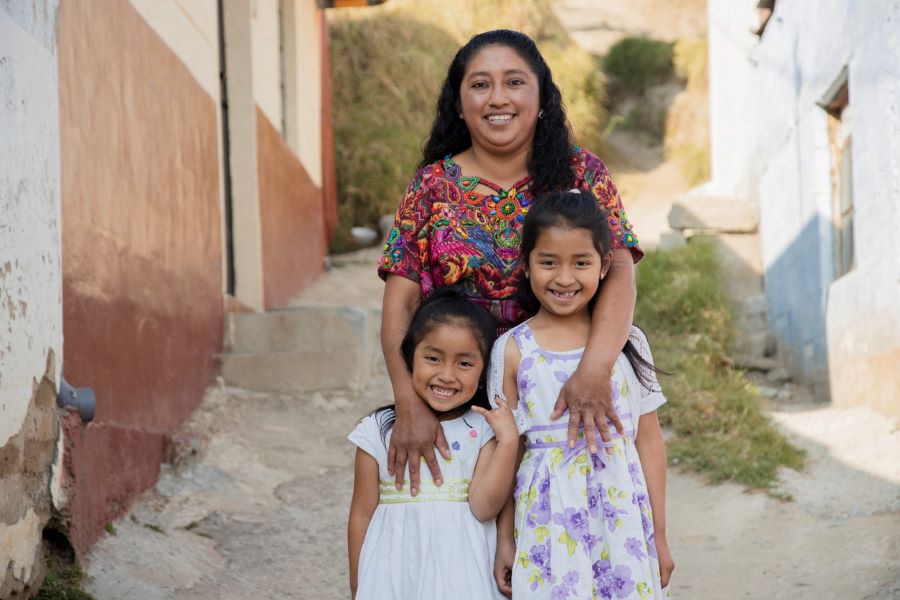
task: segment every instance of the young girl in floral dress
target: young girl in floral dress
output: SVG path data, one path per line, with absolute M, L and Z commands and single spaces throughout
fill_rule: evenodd
M 489 396 L 504 398 L 513 409 L 519 432 L 525 436 L 524 453 L 515 483 L 514 500 L 503 511 L 514 511 L 514 532 L 509 518 L 503 518 L 497 544 L 515 544 L 515 561 L 511 572 L 499 577 L 502 590 L 516 599 L 655 599 L 668 598 L 667 584 L 674 565 L 665 537 L 665 450 L 656 410 L 665 400 L 658 387 L 649 347 L 643 333 L 635 327 L 612 371 L 613 404 L 625 426 L 624 434 L 615 433 L 597 454 L 590 453 L 582 430 L 574 446 L 567 445 L 568 418 L 550 419 L 559 390 L 579 364 L 591 329 L 591 311 L 610 263 L 610 246 L 607 219 L 591 195 L 578 189 L 537 198 L 525 220 L 521 244 L 525 280 L 519 288 L 523 305 L 538 308 L 535 316 L 498 338 L 492 354 Z
M 425 299 L 414 315 L 401 347 L 416 392 L 436 415 L 453 450 L 452 459 L 441 461 L 442 485 L 436 485 L 424 472 L 419 490 L 411 491 L 409 483 L 398 491 L 387 471 L 387 448 L 396 410 L 391 405 L 364 417 L 348 438 L 357 445 L 354 488 L 348 531 L 351 592 L 356 600 L 417 600 L 502 599 L 492 576 L 496 535 L 494 519 L 506 503 L 512 489 L 519 437 L 510 409 L 501 401 L 498 408 L 490 412 L 485 389 L 486 364 L 495 335 L 495 322 L 487 311 L 470 302 L 458 290 L 446 286 Z

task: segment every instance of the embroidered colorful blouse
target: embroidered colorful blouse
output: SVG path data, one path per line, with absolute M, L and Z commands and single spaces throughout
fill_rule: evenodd
M 403 196 L 378 266 L 379 275 L 384 279 L 389 274 L 400 275 L 420 284 L 423 296 L 427 296 L 435 287 L 457 284 L 492 313 L 501 328 L 508 328 L 525 320 L 529 315 L 520 308 L 515 298 L 521 271 L 519 259 L 522 223 L 532 201 L 528 176 L 506 190 L 482 178 L 465 176 L 452 158 L 448 157 L 419 170 Z M 604 163 L 596 155 L 577 147 L 571 159 L 576 176 L 575 187 L 592 192 L 607 212 L 614 249 L 629 248 L 636 263 L 643 255 L 614 183 Z

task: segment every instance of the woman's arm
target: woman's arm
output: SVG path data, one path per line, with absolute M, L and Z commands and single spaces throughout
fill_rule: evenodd
M 656 547 L 660 568 L 661 583 L 664 587 L 668 585 L 671 574 L 675 567 L 667 542 L 666 529 L 666 461 L 665 444 L 656 411 L 641 415 L 638 427 L 638 433 L 635 441 L 648 491 L 651 508 Z
M 356 449 L 354 487 L 348 523 L 348 549 L 351 595 L 355 599 L 357 588 L 358 578 L 359 558 L 366 532 L 372 516 L 379 502 L 379 476 L 377 462 L 372 456 L 360 449 Z
M 591 332 L 580 364 L 562 388 L 551 418 L 560 418 L 567 406 L 569 410 L 569 423 L 568 436 L 569 446 L 573 447 L 580 427 L 583 423 L 589 451 L 595 454 L 597 450 L 595 427 L 599 430 L 603 441 L 610 441 L 607 418 L 621 434 L 624 430 L 621 422 L 612 405 L 612 394 L 610 380 L 612 368 L 618 356 L 628 339 L 631 328 L 636 298 L 635 269 L 631 252 L 626 250 L 612 252 L 611 266 L 592 314 Z
M 450 457 L 449 447 L 437 419 L 415 392 L 412 385 L 412 379 L 401 353 L 401 343 L 408 330 L 415 308 L 421 297 L 419 284 L 397 275 L 388 275 L 385 284 L 382 309 L 381 340 L 383 354 L 394 393 L 396 421 L 392 430 L 388 455 L 388 472 L 396 477 L 397 490 L 403 488 L 407 460 L 409 464 L 411 495 L 415 496 L 418 492 L 420 480 L 419 473 L 422 455 L 431 473 L 435 484 L 439 486 L 442 482 L 440 468 L 433 449 L 436 445 L 446 459 Z

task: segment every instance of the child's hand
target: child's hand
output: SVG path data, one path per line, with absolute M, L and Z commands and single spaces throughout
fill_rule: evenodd
M 508 597 L 512 597 L 511 578 L 513 565 L 515 558 L 515 542 L 511 539 L 498 539 L 495 556 L 494 573 L 495 581 L 500 592 Z
M 497 408 L 489 411 L 481 407 L 473 406 L 472 410 L 484 416 L 494 432 L 496 439 L 498 443 L 513 443 L 518 444 L 519 434 L 512 411 L 506 401 L 498 396 L 495 396 L 495 401 Z
M 668 586 L 672 572 L 674 571 L 675 565 L 665 537 L 655 536 L 655 542 L 660 570 L 660 579 L 662 587 Z

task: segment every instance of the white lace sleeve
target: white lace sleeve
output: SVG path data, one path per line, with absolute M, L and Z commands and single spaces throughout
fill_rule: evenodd
M 506 347 L 508 343 L 514 343 L 509 331 L 497 339 L 493 347 L 490 359 L 487 381 L 489 399 L 492 407 L 497 407 L 496 398 L 499 397 L 508 402 L 503 390 L 505 366 L 504 361 Z M 528 429 L 526 416 L 518 405 L 511 407 L 519 433 L 524 434 Z

